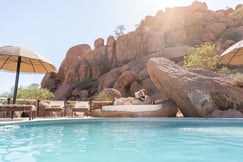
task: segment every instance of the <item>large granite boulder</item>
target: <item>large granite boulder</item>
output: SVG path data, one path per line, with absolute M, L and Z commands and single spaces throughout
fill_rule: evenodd
M 98 80 L 98 84 L 97 91 L 99 92 L 103 90 L 104 88 L 108 88 L 113 87 L 113 86 L 115 82 L 119 77 L 121 74 L 120 70 L 117 68 L 115 68 L 113 69 L 107 73 L 106 73 L 99 78 Z
M 105 46 L 104 45 L 104 39 L 103 38 L 99 38 L 94 41 L 94 47 L 96 48 Z
M 185 45 L 181 46 L 171 47 L 165 48 L 164 52 L 162 56 L 169 59 L 177 61 L 175 60 L 183 60 L 183 58 L 186 53 L 191 47 L 192 46 Z
M 57 90 L 54 95 L 54 100 L 67 100 L 69 96 L 71 96 L 72 91 L 73 87 L 73 86 L 69 84 L 65 84 L 61 86 L 60 86 Z
M 133 32 L 126 35 L 123 35 L 117 38 L 116 43 L 116 55 L 117 63 L 120 64 L 128 63 L 129 62 L 136 59 L 141 53 L 141 36 L 140 34 L 136 34 Z
M 90 65 L 91 76 L 93 80 L 95 80 L 102 76 L 102 75 L 110 70 L 113 64 L 113 59 L 107 53 L 107 48 L 105 46 L 101 46 L 94 49 L 91 54 L 91 58 L 92 59 L 88 60 Z
M 128 86 L 133 82 L 137 80 L 137 76 L 135 72 L 131 71 L 126 71 L 122 72 L 122 73 L 114 84 L 114 88 L 120 91 L 123 96 L 124 96 L 128 95 L 126 93 L 126 87 L 130 87 Z
M 64 62 L 62 63 L 67 64 L 68 64 L 67 68 L 65 70 L 65 77 L 63 81 L 63 84 L 75 84 L 80 81 L 90 77 L 91 73 L 89 64 L 85 58 L 75 57 L 76 56 L 71 56 L 67 58 L 66 58 Z M 80 68 L 75 68 L 78 67 Z
M 44 88 L 48 89 L 49 91 L 54 92 L 56 90 L 58 83 L 57 78 L 57 74 L 53 72 L 49 73 L 47 73 L 44 77 L 41 82 L 41 87 Z
M 151 58 L 148 62 L 147 66 L 150 77 L 153 82 L 158 89 L 167 96 L 170 100 L 174 101 L 186 118 L 187 117 L 206 117 L 210 114 L 215 110 L 224 110 L 233 109 L 240 112 L 243 112 L 243 89 L 233 85 L 228 82 L 224 81 L 222 77 L 211 77 L 194 73 L 182 67 L 167 59 L 163 58 Z M 209 74 L 213 72 L 208 71 Z
M 82 45 L 77 45 L 70 48 L 67 52 L 66 57 L 73 56 L 85 57 L 85 56 L 89 55 L 91 51 L 91 47 L 87 44 L 80 44 Z

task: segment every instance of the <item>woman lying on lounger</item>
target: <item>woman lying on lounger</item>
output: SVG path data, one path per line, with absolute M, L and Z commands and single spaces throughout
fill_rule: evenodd
M 146 90 L 144 89 L 142 89 L 136 92 L 135 93 L 135 98 L 141 100 L 143 102 L 147 100 L 148 96 L 147 94 L 146 96 Z

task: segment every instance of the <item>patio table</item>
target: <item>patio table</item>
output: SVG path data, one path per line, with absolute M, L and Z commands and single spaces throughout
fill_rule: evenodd
M 5 105 L 0 105 L 0 111 L 4 111 L 8 112 L 9 110 L 11 113 L 11 119 L 13 119 L 14 110 L 15 111 L 22 111 L 27 112 L 25 111 L 29 112 L 29 120 L 33 119 L 37 112 L 36 106 L 32 105 L 26 105 L 10 104 L 3 104 Z

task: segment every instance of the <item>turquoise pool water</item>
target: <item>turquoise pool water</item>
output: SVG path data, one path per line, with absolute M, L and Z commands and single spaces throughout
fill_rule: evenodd
M 36 122 L 17 124 L 4 124 L 0 125 L 0 162 L 76 162 L 80 161 L 89 162 L 182 162 L 243 162 L 243 120 L 217 120 L 195 119 L 139 119 L 97 119 L 58 121 Z

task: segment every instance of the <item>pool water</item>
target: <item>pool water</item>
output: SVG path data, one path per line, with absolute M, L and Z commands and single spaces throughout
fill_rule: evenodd
M 4 124 L 0 125 L 0 162 L 75 162 L 79 161 L 90 162 L 179 162 L 238 162 L 243 161 L 243 120 L 228 120 L 188 119 L 143 119 L 138 118 L 134 119 L 99 119 L 75 120 L 39 122 L 30 122 L 18 124 Z

